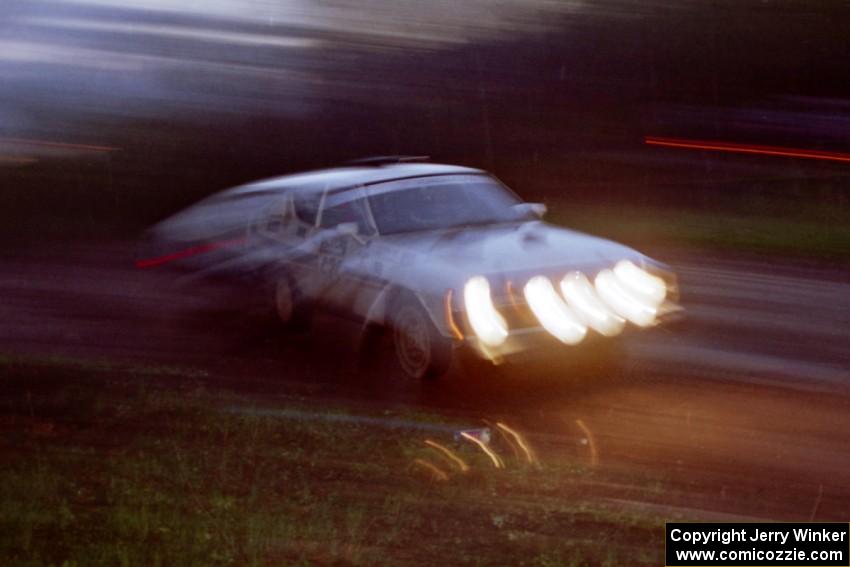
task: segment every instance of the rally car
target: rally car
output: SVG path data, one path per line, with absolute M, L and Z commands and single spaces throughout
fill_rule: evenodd
M 136 263 L 141 269 L 174 263 L 199 275 L 238 277 L 261 285 L 282 324 L 304 328 L 315 309 L 329 309 L 358 318 L 365 332 L 378 328 L 390 330 L 398 365 L 412 378 L 438 377 L 446 372 L 457 349 L 466 347 L 484 359 L 498 362 L 529 349 L 559 345 L 564 357 L 576 356 L 587 344 L 611 341 L 626 330 L 653 327 L 678 311 L 676 278 L 667 267 L 623 245 L 543 222 L 544 205 L 524 202 L 495 177 L 479 169 L 394 158 L 387 158 L 255 182 L 218 193 L 152 228 L 147 255 Z

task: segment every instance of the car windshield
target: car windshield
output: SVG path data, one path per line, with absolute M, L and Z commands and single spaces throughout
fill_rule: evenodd
M 528 213 L 515 207 L 523 202 L 504 186 L 488 175 L 443 175 L 390 182 L 372 187 L 369 192 L 369 201 L 378 230 L 382 234 L 391 234 L 514 221 L 528 219 Z

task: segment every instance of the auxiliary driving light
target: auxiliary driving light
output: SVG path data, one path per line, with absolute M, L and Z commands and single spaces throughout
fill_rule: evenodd
M 524 290 L 527 303 L 543 327 L 560 341 L 567 344 L 577 344 L 586 336 L 587 328 L 582 322 L 572 311 L 557 293 L 549 279 L 543 276 L 535 276 L 526 283 Z
M 615 336 L 621 332 L 626 321 L 607 307 L 597 295 L 592 284 L 583 273 L 575 271 L 569 273 L 562 279 L 560 284 L 561 290 L 569 306 L 584 324 L 605 336 Z
M 464 287 L 464 300 L 469 323 L 478 338 L 488 346 L 497 346 L 503 343 L 508 335 L 507 323 L 493 305 L 490 292 L 490 286 L 488 280 L 482 276 L 475 276 L 468 280 Z
M 664 280 L 643 270 L 630 261 L 626 260 L 622 260 L 616 264 L 613 271 L 622 284 L 635 295 L 645 299 L 650 304 L 657 306 L 665 299 L 667 290 Z
M 622 283 L 612 270 L 606 269 L 598 273 L 595 279 L 595 287 L 599 295 L 618 315 L 639 326 L 646 327 L 654 324 L 657 311 L 657 305 L 633 292 Z

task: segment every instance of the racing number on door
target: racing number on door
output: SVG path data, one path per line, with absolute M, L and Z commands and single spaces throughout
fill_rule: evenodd
M 342 258 L 330 256 L 321 256 L 319 266 L 322 275 L 328 278 L 335 278 L 338 274 Z
M 346 252 L 347 238 L 341 237 L 339 238 L 333 238 L 323 241 L 320 247 L 319 254 L 319 268 L 322 275 L 328 278 L 334 278 L 338 276 L 341 264 Z

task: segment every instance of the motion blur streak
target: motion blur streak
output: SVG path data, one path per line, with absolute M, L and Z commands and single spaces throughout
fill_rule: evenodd
M 591 466 L 595 467 L 598 465 L 599 459 L 598 451 L 594 436 L 592 432 L 586 424 L 581 419 L 577 419 L 575 422 L 585 435 L 589 447 L 591 460 Z
M 561 282 L 561 289 L 569 305 L 582 320 L 587 325 L 604 336 L 614 336 L 620 333 L 624 326 L 625 320 L 608 309 L 596 294 L 593 286 L 584 274 L 580 272 L 571 272 L 564 277 Z
M 471 326 L 480 340 L 488 346 L 497 346 L 504 342 L 508 334 L 507 325 L 505 321 L 492 304 L 489 282 L 482 276 L 477 276 L 470 279 L 466 284 L 464 290 L 464 298 L 468 320 Z
M 497 454 L 483 442 L 475 437 L 466 432 L 462 432 L 461 436 L 475 444 L 490 458 L 493 463 L 495 468 L 504 468 L 504 463 L 499 455 Z
M 3 163 L 15 165 L 27 165 L 35 163 L 39 160 L 27 157 L 5 156 L 0 155 L 0 163 Z
M 433 476 L 435 480 L 443 481 L 447 481 L 449 477 L 445 472 L 438 467 L 432 463 L 426 460 L 418 458 L 414 460 L 414 464 L 418 465 L 423 468 L 429 471 Z
M 623 286 L 612 270 L 607 269 L 600 272 L 595 279 L 595 286 L 598 293 L 607 304 L 613 308 L 616 313 L 638 326 L 645 327 L 654 323 L 657 312 L 656 308 L 643 302 Z
M 499 433 L 501 438 L 510 448 L 514 456 L 517 461 L 522 460 L 523 456 L 522 457 L 521 451 L 515 439 L 511 436 L 505 431 L 494 424 L 489 423 L 488 421 L 484 420 L 485 423 Z
M 804 149 L 754 145 L 749 145 L 717 141 L 708 141 L 667 138 L 645 137 L 645 144 L 649 145 L 700 150 L 721 151 L 726 152 L 780 156 L 842 162 L 850 162 L 850 154 L 838 152 L 828 152 Z
M 454 318 L 452 306 L 453 300 L 453 289 L 448 289 L 444 298 L 445 315 L 447 323 L 453 335 L 459 340 L 463 340 L 463 334 L 457 325 Z
M 446 457 L 459 468 L 462 472 L 466 472 L 469 470 L 469 466 L 451 450 L 443 445 L 429 439 L 425 439 L 425 444 L 440 452 L 440 453 Z
M 549 279 L 543 276 L 536 276 L 527 282 L 524 289 L 526 298 L 530 308 L 545 329 L 563 343 L 568 344 L 576 344 L 582 341 L 586 334 L 587 329 L 558 295 Z
M 118 148 L 106 146 L 57 142 L 16 138 L 0 138 L 0 144 L 23 145 L 64 149 L 104 152 L 111 152 L 118 151 Z
M 245 239 L 243 238 L 208 243 L 196 246 L 170 254 L 153 258 L 138 260 L 135 264 L 138 269 L 146 269 L 163 265 L 177 260 L 184 259 L 219 249 L 237 246 L 244 244 Z
M 172 38 L 196 40 L 214 43 L 228 43 L 238 45 L 259 46 L 263 47 L 308 48 L 320 46 L 320 42 L 315 40 L 303 38 L 256 34 L 228 32 L 221 30 L 190 29 L 183 26 L 163 25 L 165 24 L 149 25 L 140 23 L 126 24 L 115 22 L 98 22 L 69 18 L 63 19 L 41 18 L 32 18 L 23 20 L 25 24 L 64 29 L 116 33 L 127 33 L 137 37 L 143 35 Z
M 497 422 L 497 427 L 511 435 L 524 453 L 529 464 L 539 465 L 537 458 L 530 446 L 520 433 L 501 422 Z
M 446 0 L 431 0 L 423 10 L 424 2 L 391 2 L 387 0 L 365 0 L 356 3 L 336 2 L 314 2 L 307 0 L 270 1 L 266 0 L 211 0 L 203 1 L 155 0 L 53 0 L 47 3 L 130 10 L 143 10 L 163 16 L 198 16 L 241 24 L 283 25 L 315 31 L 325 36 L 347 32 L 357 38 L 369 38 L 374 48 L 384 45 L 450 46 L 467 42 L 497 37 L 505 32 L 513 34 L 534 30 L 549 18 L 581 8 L 583 2 L 573 0 L 554 3 L 540 0 L 506 0 L 496 3 L 485 0 L 468 0 L 461 2 Z

